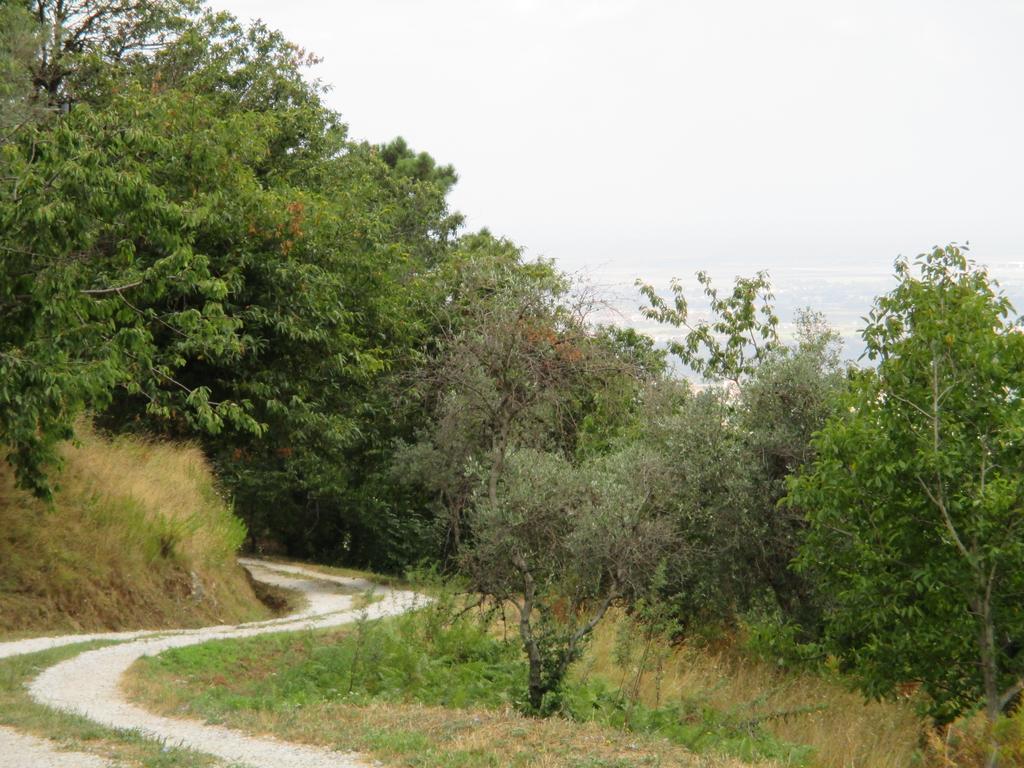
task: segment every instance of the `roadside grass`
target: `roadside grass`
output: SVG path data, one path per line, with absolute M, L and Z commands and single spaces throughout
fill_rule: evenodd
M 517 707 L 525 681 L 525 666 L 516 645 L 501 641 L 473 618 L 463 618 L 449 624 L 429 609 L 380 622 L 361 622 L 342 631 L 264 636 L 207 643 L 140 660 L 130 671 L 126 684 L 130 696 L 164 714 L 198 716 L 208 721 L 292 740 L 363 752 L 390 765 L 444 768 L 459 766 L 544 766 L 572 768 L 608 766 L 738 766 L 753 761 L 770 765 L 806 765 L 809 750 L 786 744 L 748 723 L 740 723 L 703 705 L 676 704 L 660 708 L 626 706 L 604 680 L 570 686 L 564 716 L 537 719 L 521 715 Z
M 754 722 L 781 741 L 810 746 L 813 750 L 813 764 L 825 768 L 901 768 L 920 763 L 919 747 L 927 725 L 916 712 L 912 701 L 868 702 L 836 676 L 780 668 L 745 651 L 736 639 L 712 643 L 684 643 L 674 647 L 662 646 L 657 663 L 616 663 L 616 644 L 623 631 L 629 631 L 628 618 L 618 612 L 600 625 L 575 673 L 578 678 L 598 677 L 611 680 L 630 691 L 640 703 L 655 707 L 659 701 L 700 701 L 712 710 L 746 722 Z
M 45 504 L 15 486 L 12 470 L 0 462 L 0 633 L 12 637 L 49 632 L 188 627 L 272 618 L 273 612 L 258 599 L 234 556 L 244 537 L 244 528 L 217 492 L 213 476 L 200 450 L 195 446 L 123 437 L 107 439 L 84 423 L 77 428 L 81 444 L 62 447 L 63 468 L 56 474 L 57 488 L 53 504 Z
M 121 764 L 143 768 L 211 768 L 219 764 L 214 759 L 192 751 L 175 748 L 142 737 L 137 732 L 113 730 L 96 724 L 84 718 L 45 707 L 32 701 L 25 686 L 46 668 L 91 649 L 102 647 L 112 643 L 96 641 L 0 660 L 0 724 L 54 741 L 60 749 L 90 753 Z

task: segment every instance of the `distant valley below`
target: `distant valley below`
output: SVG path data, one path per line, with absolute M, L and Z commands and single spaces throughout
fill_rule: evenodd
M 782 323 L 782 336 L 791 340 L 794 329 L 792 320 L 799 309 L 807 307 L 823 313 L 830 324 L 840 332 L 844 342 L 844 357 L 856 361 L 864 351 L 860 333 L 866 316 L 877 297 L 891 290 L 896 285 L 891 264 L 863 266 L 783 267 L 769 270 L 774 290 L 776 311 Z M 644 317 L 640 310 L 642 299 L 634 285 L 635 277 L 620 269 L 601 269 L 590 276 L 599 294 L 609 302 L 597 314 L 600 321 L 627 325 L 654 337 L 661 345 L 679 334 L 672 327 L 659 324 Z M 686 265 L 678 269 L 661 268 L 654 274 L 645 275 L 643 279 L 656 287 L 662 297 L 671 298 L 669 283 L 673 276 L 682 279 L 694 320 L 708 318 L 708 305 L 694 276 L 699 266 Z M 1018 313 L 1024 310 L 1024 260 L 991 262 L 986 265 Z M 739 264 L 729 264 L 707 268 L 723 294 L 736 276 L 751 276 L 757 271 L 757 267 Z

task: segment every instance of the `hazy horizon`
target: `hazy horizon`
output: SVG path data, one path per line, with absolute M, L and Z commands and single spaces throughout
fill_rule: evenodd
M 353 137 L 381 143 L 401 134 L 414 147 L 455 166 L 461 178 L 450 199 L 472 229 L 485 227 L 600 283 L 625 296 L 637 277 L 667 288 L 668 278 L 706 269 L 723 281 L 764 268 L 772 274 L 781 305 L 825 302 L 821 309 L 848 335 L 854 317 L 868 312 L 871 289 L 886 285 L 893 261 L 951 241 L 971 243 L 972 256 L 992 269 L 1019 305 L 1024 293 L 1024 230 L 1020 222 L 1024 168 L 1024 98 L 1016 80 L 1024 68 L 1024 46 L 1019 46 L 1024 4 L 1008 1 L 819 3 L 811 0 L 699 2 L 520 0 L 495 5 L 468 0 L 351 2 L 216 0 L 212 5 L 247 20 L 258 17 L 325 59 L 312 73 L 333 87 L 326 101 L 343 114 Z

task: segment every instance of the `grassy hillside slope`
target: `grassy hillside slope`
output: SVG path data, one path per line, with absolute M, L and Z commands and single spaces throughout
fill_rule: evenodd
M 64 463 L 53 505 L 47 505 L 15 487 L 12 471 L 0 462 L 0 632 L 67 631 L 191 626 L 267 618 L 270 612 L 258 599 L 234 556 L 244 537 L 244 528 L 217 493 L 213 477 L 200 451 L 196 447 L 121 437 L 108 441 L 86 426 L 80 432 L 81 444 L 63 448 Z

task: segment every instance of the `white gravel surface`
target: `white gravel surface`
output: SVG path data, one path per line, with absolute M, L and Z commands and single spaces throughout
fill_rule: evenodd
M 0 643 L 0 659 L 43 651 L 62 646 L 96 640 L 128 640 L 142 637 L 151 636 L 158 633 L 151 631 L 131 631 L 129 632 L 117 632 L 82 634 L 48 637 L 39 637 Z
M 0 768 L 107 768 L 108 763 L 95 755 L 58 751 L 52 742 L 23 734 L 5 727 L 0 727 Z
M 116 633 L 49 638 L 0 644 L 0 658 L 93 639 L 129 639 L 121 644 L 88 651 L 45 670 L 28 688 L 33 699 L 48 706 L 73 712 L 110 727 L 137 730 L 146 737 L 211 754 L 235 765 L 253 768 L 355 768 L 367 765 L 354 754 L 284 742 L 273 738 L 248 736 L 236 731 L 191 720 L 163 717 L 149 712 L 127 701 L 119 686 L 122 675 L 136 659 L 167 650 L 217 639 L 245 637 L 265 633 L 331 627 L 358 620 L 361 616 L 371 619 L 403 613 L 426 599 L 414 593 L 386 588 L 356 579 L 327 575 L 301 567 L 243 559 L 241 563 L 260 581 L 303 591 L 308 601 L 307 608 L 286 618 L 248 624 L 168 632 Z M 32 749 L 44 749 L 61 756 L 62 762 L 48 762 L 25 750 L 23 761 L 8 764 L 22 766 L 85 768 L 106 765 L 92 756 L 56 752 L 34 738 Z M 352 607 L 355 594 L 372 588 L 382 599 L 358 610 Z M 5 743 L 4 731 L 0 731 L 0 749 Z M 8 766 L 0 756 L 0 768 Z M 94 762 L 74 762 L 81 758 Z

